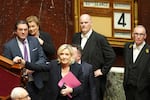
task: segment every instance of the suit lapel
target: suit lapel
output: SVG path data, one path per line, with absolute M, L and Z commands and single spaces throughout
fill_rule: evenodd
M 85 76 L 87 72 L 86 68 L 87 66 L 86 67 L 85 62 L 82 62 L 81 65 L 83 73 L 83 76 Z
M 16 49 L 14 49 L 18 57 L 19 56 L 23 58 L 23 56 L 20 49 L 16 39 L 14 39 L 14 44 L 13 42 L 14 45 L 12 46 Z
M 91 47 L 96 45 L 95 42 L 96 44 L 95 39 L 95 35 L 93 31 L 91 35 L 89 38 L 86 43 L 82 53 L 83 53 L 82 57 L 83 56 L 86 55 L 84 56 L 89 56 L 90 57 L 91 56 L 91 52 L 95 50 L 92 50 L 96 47 Z M 89 55 L 87 55 L 87 54 L 88 54 Z M 84 58 L 85 57 L 83 57 L 83 58 Z
M 127 55 L 129 58 L 129 63 L 133 63 L 133 48 L 129 49 L 129 52 L 127 54 Z
M 141 61 L 143 58 L 144 57 L 145 59 L 146 55 L 145 54 L 147 53 L 145 53 L 147 46 L 145 44 L 138 56 L 135 62 L 136 63 L 141 62 Z
M 58 69 L 56 73 L 58 77 L 57 76 L 58 81 L 62 79 L 61 70 L 61 64 L 58 64 Z
M 144 65 L 146 66 L 142 66 L 138 69 L 140 70 L 139 77 L 140 78 L 142 77 L 140 76 L 144 74 L 142 74 L 147 66 L 147 62 L 150 62 L 148 61 L 149 59 L 149 55 L 150 57 L 149 51 L 149 47 L 146 43 L 145 45 L 141 51 L 137 59 L 136 64 L 139 64 Z M 148 53 L 147 51 L 148 49 Z
M 31 57 L 34 57 L 32 51 L 34 47 L 34 45 L 30 39 L 31 38 L 27 38 L 28 40 L 29 46 L 30 56 L 31 60 L 35 59 Z

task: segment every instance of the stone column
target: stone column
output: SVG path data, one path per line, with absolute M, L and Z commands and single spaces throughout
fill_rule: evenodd
M 112 67 L 109 73 L 108 74 L 107 83 L 106 87 L 106 91 L 105 95 L 104 100 L 125 100 L 125 96 L 123 86 L 123 82 L 124 72 L 124 68 L 118 67 Z

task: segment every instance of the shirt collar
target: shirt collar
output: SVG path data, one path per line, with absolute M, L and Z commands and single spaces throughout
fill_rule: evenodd
M 20 43 L 23 44 L 22 41 L 19 40 L 17 36 L 16 38 L 17 41 L 20 45 Z M 28 43 L 27 37 L 24 41 L 27 43 Z
M 81 36 L 83 38 L 89 38 L 92 33 L 92 29 L 90 29 L 89 32 L 84 35 L 82 33 Z
M 133 49 L 134 49 L 138 48 L 136 49 L 141 50 L 144 46 L 146 44 L 144 40 L 144 42 L 138 46 L 137 46 L 135 42 L 133 45 Z

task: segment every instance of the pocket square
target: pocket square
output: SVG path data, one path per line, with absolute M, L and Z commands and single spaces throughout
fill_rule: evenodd
M 33 50 L 32 48 L 32 51 L 36 51 L 37 49 L 38 48 L 34 48 Z

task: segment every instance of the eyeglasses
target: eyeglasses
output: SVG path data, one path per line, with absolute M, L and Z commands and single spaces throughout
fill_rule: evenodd
M 135 36 L 141 36 L 139 37 L 144 36 L 146 35 L 142 33 L 134 33 Z

